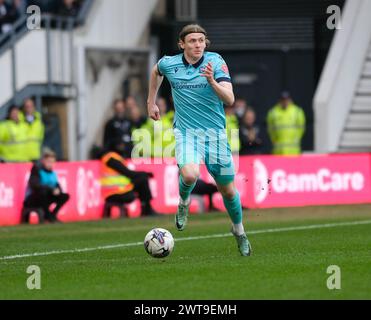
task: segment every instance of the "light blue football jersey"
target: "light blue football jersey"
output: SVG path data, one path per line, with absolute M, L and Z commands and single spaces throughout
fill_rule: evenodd
M 226 124 L 223 103 L 212 88 L 207 81 L 206 77 L 201 76 L 203 70 L 210 60 L 212 64 L 214 72 L 214 77 L 218 83 L 224 81 L 231 82 L 231 78 L 226 63 L 219 54 L 211 52 L 204 52 L 203 57 L 194 65 L 188 63 L 182 53 L 174 56 L 164 56 L 157 64 L 159 73 L 167 78 L 171 86 L 175 108 L 174 127 L 184 133 L 189 129 L 196 129 L 207 130 L 211 129 L 221 131 L 225 131 Z

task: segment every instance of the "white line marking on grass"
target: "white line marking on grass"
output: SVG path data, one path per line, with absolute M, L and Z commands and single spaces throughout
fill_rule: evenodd
M 80 248 L 61 250 L 57 250 L 42 252 L 38 252 L 26 254 L 18 254 L 10 256 L 6 256 L 0 257 L 0 260 L 12 260 L 16 259 L 34 257 L 54 255 L 59 254 L 78 253 L 112 249 L 130 247 L 139 246 L 143 245 L 143 242 L 133 242 L 131 243 L 125 243 L 101 246 L 96 247 L 84 248 Z M 329 228 L 345 226 L 351 226 L 360 225 L 371 224 L 371 220 L 359 220 L 361 221 L 356 221 L 337 223 L 320 224 L 303 226 L 298 226 L 278 228 L 256 230 L 252 230 L 247 232 L 248 235 L 257 234 L 271 233 L 293 231 L 309 230 L 314 229 Z M 218 234 L 180 238 L 175 239 L 176 242 L 183 241 L 198 240 L 218 238 L 222 238 L 231 236 L 231 233 L 224 233 L 222 234 Z

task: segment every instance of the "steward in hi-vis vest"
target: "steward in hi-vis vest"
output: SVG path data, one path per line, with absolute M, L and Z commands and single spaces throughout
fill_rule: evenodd
M 129 169 L 127 162 L 118 152 L 103 152 L 98 156 L 101 160 L 101 171 L 102 175 L 101 182 L 102 193 L 106 202 L 119 203 L 125 204 L 134 201 L 138 197 L 141 202 L 141 214 L 145 216 L 151 215 L 155 215 L 158 213 L 151 207 L 152 194 L 149 185 L 149 178 L 153 178 L 153 174 L 149 172 L 135 171 Z
M 297 155 L 301 153 L 301 140 L 305 131 L 305 114 L 301 108 L 293 103 L 288 92 L 284 92 L 281 96 L 280 102 L 271 109 L 268 114 L 267 119 L 268 132 L 273 146 L 273 154 L 278 155 Z

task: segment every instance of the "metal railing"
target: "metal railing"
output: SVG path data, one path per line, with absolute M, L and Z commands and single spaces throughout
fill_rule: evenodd
M 75 17 L 64 17 L 52 14 L 42 14 L 41 21 L 41 27 L 45 27 L 45 20 L 54 21 L 57 26 L 62 26 L 62 21 L 69 20 L 73 28 L 77 27 L 84 24 L 91 9 L 94 2 L 94 0 L 85 0 L 82 5 L 77 16 Z M 8 32 L 4 34 L 0 35 L 0 55 L 7 49 L 12 46 L 13 42 L 21 37 L 30 30 L 27 29 L 27 21 L 28 17 L 27 15 L 23 15 L 13 24 L 12 29 Z M 50 26 L 54 26 L 51 23 Z
M 42 90 L 52 96 L 54 91 L 57 96 L 61 91 L 58 89 L 54 90 L 53 71 L 53 67 L 56 68 L 52 56 L 52 31 L 68 32 L 68 40 L 70 49 L 68 53 L 70 57 L 70 61 L 72 61 L 73 51 L 73 29 L 85 23 L 91 8 L 95 0 L 85 0 L 77 16 L 71 17 L 60 16 L 51 14 L 41 14 L 41 29 L 46 33 L 46 47 L 47 51 L 46 55 L 47 77 L 46 90 Z M 18 92 L 23 100 L 24 95 L 17 91 L 23 88 L 17 88 L 17 73 L 16 46 L 18 41 L 34 30 L 27 29 L 27 22 L 28 16 L 24 15 L 17 20 L 10 31 L 0 36 L 0 58 L 6 52 L 11 52 L 12 70 L 12 79 L 8 81 L 12 81 L 13 97 L 12 99 L 0 107 L 0 117 L 6 107 L 13 103 L 16 103 L 21 97 L 17 97 Z M 71 62 L 69 66 L 63 65 L 58 66 L 62 73 L 61 79 L 66 77 L 62 74 L 68 72 L 70 75 L 70 83 L 72 86 L 72 74 L 73 66 Z M 60 63 L 63 63 L 61 59 Z

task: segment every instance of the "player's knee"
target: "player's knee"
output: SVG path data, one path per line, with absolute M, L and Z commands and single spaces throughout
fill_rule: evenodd
M 185 184 L 190 185 L 194 184 L 197 180 L 200 174 L 199 172 L 199 168 L 195 166 L 188 166 L 187 168 L 183 168 L 182 173 L 182 177 Z
M 193 184 L 197 181 L 198 177 L 199 176 L 194 173 L 187 173 L 182 175 L 184 183 L 188 185 L 192 185 Z
M 230 187 L 228 188 L 220 188 L 220 193 L 222 194 L 223 198 L 225 198 L 229 200 L 233 200 L 235 198 L 236 194 L 236 192 L 235 188 Z

